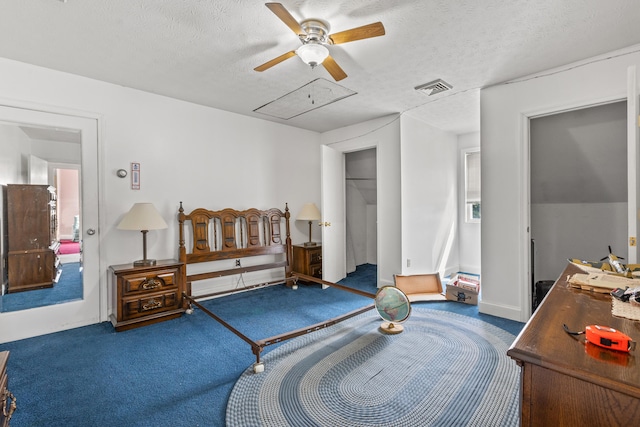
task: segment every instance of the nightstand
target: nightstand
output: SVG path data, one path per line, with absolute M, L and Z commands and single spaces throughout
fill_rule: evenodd
M 322 279 L 322 245 L 311 246 L 295 245 L 293 247 L 293 263 L 292 267 L 293 271 L 317 278 Z
M 182 302 L 184 264 L 173 259 L 157 261 L 156 265 L 136 267 L 131 264 L 109 266 L 110 288 L 112 295 L 112 312 L 110 319 L 116 330 L 121 331 L 178 317 L 185 311 Z

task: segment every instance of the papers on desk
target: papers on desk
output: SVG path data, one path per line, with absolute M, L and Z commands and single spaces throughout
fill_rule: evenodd
M 576 273 L 568 279 L 568 283 L 573 287 L 574 287 L 599 293 L 609 293 L 616 288 L 630 288 L 640 286 L 640 281 L 636 279 L 632 279 L 620 276 L 600 272 L 598 273 Z

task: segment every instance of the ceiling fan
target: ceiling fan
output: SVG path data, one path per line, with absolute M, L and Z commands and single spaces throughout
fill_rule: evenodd
M 327 47 L 329 45 L 339 44 L 385 35 L 385 30 L 383 24 L 378 22 L 329 35 L 330 26 L 327 22 L 317 19 L 308 19 L 298 22 L 281 3 L 266 3 L 267 7 L 291 29 L 299 38 L 303 45 L 296 50 L 290 51 L 271 60 L 255 68 L 254 71 L 264 71 L 293 56 L 298 56 L 307 64 L 314 68 L 321 63 L 336 81 L 344 79 L 347 75 L 331 56 Z

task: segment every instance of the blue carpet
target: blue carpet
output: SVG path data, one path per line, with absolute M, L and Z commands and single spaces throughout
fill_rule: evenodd
M 7 294 L 2 297 L 2 311 L 7 312 L 39 307 L 65 302 L 82 299 L 83 295 L 83 290 L 82 275 L 79 262 L 62 264 L 62 273 L 58 282 L 53 287 Z
M 12 427 L 51 426 L 149 426 L 224 426 L 226 406 L 233 387 L 239 377 L 256 360 L 248 345 L 200 310 L 192 315 L 128 331 L 116 333 L 109 322 L 0 345 L 0 350 L 11 350 L 8 366 L 10 389 L 17 398 L 18 408 L 11 422 Z M 371 303 L 371 299 L 332 288 L 324 290 L 318 285 L 300 285 L 297 292 L 280 285 L 207 301 L 205 305 L 251 338 L 258 339 L 325 320 Z M 477 307 L 455 302 L 427 303 L 431 309 L 452 311 L 485 320 L 514 334 L 518 333 L 523 324 L 493 317 L 478 315 Z M 363 266 L 340 283 L 375 293 L 375 266 Z M 271 346 L 262 354 L 267 354 L 279 346 Z M 360 272 L 369 279 L 359 281 Z

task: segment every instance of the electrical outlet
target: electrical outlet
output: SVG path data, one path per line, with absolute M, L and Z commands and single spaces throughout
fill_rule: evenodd
M 237 267 L 241 267 L 241 263 L 240 259 L 236 259 L 235 266 Z
M 411 260 L 409 259 L 407 259 L 407 266 L 408 268 L 411 267 Z

